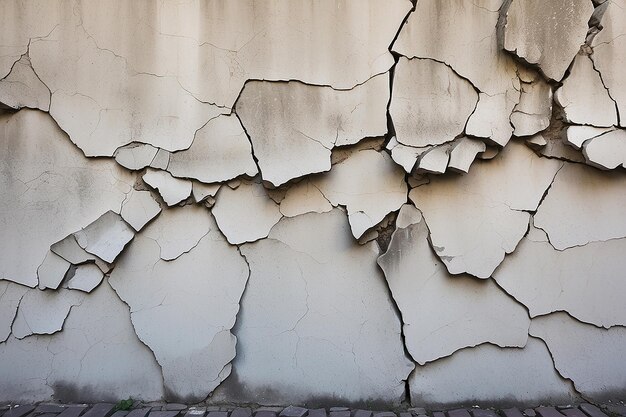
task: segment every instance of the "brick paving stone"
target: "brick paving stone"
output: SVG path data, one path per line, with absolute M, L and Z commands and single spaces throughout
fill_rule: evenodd
M 472 412 L 473 417 L 498 417 L 497 413 L 496 412 L 492 410 L 476 409 L 471 409 L 471 414 Z
M 148 416 L 149 417 L 175 417 L 181 412 L 177 411 L 151 411 Z
M 273 406 L 275 407 L 269 406 L 263 406 L 265 407 L 260 407 L 255 410 L 255 414 L 260 411 L 268 411 L 273 412 L 277 414 L 280 413 L 283 409 L 283 407 L 279 407 Z
M 344 411 L 331 411 L 330 413 L 330 417 L 351 417 L 351 412 L 348 410 Z
M 186 409 L 188 407 L 184 404 L 176 403 L 167 403 L 163 408 L 163 410 L 168 411 L 181 411 Z
M 399 415 L 401 417 L 412 417 L 413 415 L 409 412 L 400 412 Z
M 374 417 L 397 417 L 397 415 L 393 412 L 388 411 L 384 411 L 382 412 L 375 412 L 374 415 L 373 413 Z
M 415 415 L 427 415 L 425 408 L 419 407 L 414 407 L 412 408 L 408 408 L 408 410 L 406 411 L 410 412 Z
M 207 417 L 228 417 L 228 412 L 226 411 L 212 411 L 207 414 Z
M 308 417 L 327 417 L 327 414 L 326 409 L 322 408 L 317 408 L 319 409 L 310 409 L 308 412 Z
M 570 409 L 565 409 L 560 411 L 565 415 L 569 417 L 587 417 L 582 411 L 576 408 L 568 408 Z
M 440 412 L 433 412 L 432 415 L 434 417 L 446 417 L 444 412 L 438 411 Z
M 250 417 L 252 416 L 252 412 L 251 408 L 243 407 L 239 407 L 234 409 L 231 413 L 230 417 Z
M 94 405 L 94 406 L 83 414 L 82 417 L 106 417 L 110 416 L 113 412 L 115 405 L 108 403 L 99 403 Z
M 344 411 L 349 411 L 349 408 L 347 407 L 331 407 L 329 411 L 331 412 Z
M 527 409 L 526 408 L 523 412 L 525 416 L 530 417 L 535 417 L 536 415 L 536 411 L 531 408 Z
M 602 408 L 604 408 L 611 413 L 613 413 L 619 415 L 623 417 L 626 417 L 626 405 L 606 404 L 608 405 L 603 405 Z
M 471 409 L 471 414 L 475 417 L 498 417 L 497 413 L 496 412 L 492 410 L 476 409 Z
M 43 414 L 37 414 L 37 417 L 57 417 L 58 413 L 45 413 Z M 34 412 L 30 414 L 33 415 L 34 413 Z
M 35 413 L 40 414 L 56 414 L 60 413 L 64 411 L 66 407 L 64 405 L 54 404 L 41 404 L 37 406 L 37 407 L 34 411 Z
M 117 410 L 119 411 L 114 412 L 111 417 L 126 417 L 129 413 L 129 411 L 127 410 Z
M 255 417 L 275 417 L 277 416 L 276 412 L 263 410 L 262 411 L 258 411 L 255 413 Z
M 448 416 L 451 417 L 471 417 L 469 412 L 465 409 L 456 409 L 448 411 Z
M 151 410 L 151 407 L 145 407 L 141 408 L 137 408 L 132 410 L 128 413 L 126 417 L 146 417 Z
M 373 412 L 369 410 L 365 410 L 359 409 L 354 412 L 353 417 L 372 417 Z M 407 417 L 411 417 L 410 415 Z
M 579 409 L 580 409 L 586 414 L 590 417 L 609 417 L 604 413 L 599 409 L 599 408 L 594 405 L 585 403 L 581 404 L 580 403 Z
M 563 414 L 558 411 L 555 407 L 538 407 L 534 410 L 542 417 L 563 417 Z
M 508 408 L 510 409 L 505 409 L 501 410 L 505 417 L 524 417 L 522 413 L 519 409 L 515 408 Z
M 290 406 L 286 407 L 279 415 L 281 417 L 303 417 L 308 413 L 308 409 L 306 408 L 299 407 L 290 405 Z
M 10 409 L 4 413 L 3 417 L 23 417 L 32 412 L 35 408 L 35 406 L 24 405 L 22 406 L 18 406 L 14 408 Z
M 71 405 L 66 407 L 64 411 L 57 415 L 57 417 L 79 417 L 88 407 L 85 405 Z
M 204 417 L 206 410 L 206 408 L 190 408 L 184 415 L 184 417 Z M 250 414 L 244 415 L 246 416 L 242 415 L 239 417 L 250 417 L 251 415 L 251 411 Z M 144 416 L 138 416 L 141 417 L 146 417 Z

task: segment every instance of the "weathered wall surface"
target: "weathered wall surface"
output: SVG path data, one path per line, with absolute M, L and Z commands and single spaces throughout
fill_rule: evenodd
M 626 397 L 626 73 L 626 0 L 305 0 L 182 0 L 3 0 L 0 9 L 0 401 L 135 399 L 251 403 L 470 405 L 613 400 Z

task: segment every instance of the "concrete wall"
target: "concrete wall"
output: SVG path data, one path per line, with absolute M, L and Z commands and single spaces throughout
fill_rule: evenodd
M 474 405 L 615 400 L 626 396 L 626 172 L 626 0 L 417 0 L 215 0 L 3 0 L 0 11 L 0 401 L 88 401 L 133 399 L 273 404 Z

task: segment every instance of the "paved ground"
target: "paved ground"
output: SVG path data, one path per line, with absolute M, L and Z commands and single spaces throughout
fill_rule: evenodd
M 233 408 L 213 406 L 200 407 L 169 403 L 133 404 L 129 410 L 119 410 L 128 405 L 121 402 L 117 404 L 103 403 L 92 405 L 82 404 L 65 405 L 49 403 L 34 405 L 26 405 L 0 406 L 0 417 L 626 417 L 626 404 L 613 404 L 597 406 L 589 404 L 582 404 L 578 406 L 556 407 L 541 407 L 524 409 L 512 408 L 499 410 L 474 408 L 443 411 L 428 411 L 422 408 L 413 408 L 400 412 L 361 410 L 342 407 L 311 409 L 292 406 L 286 407 Z

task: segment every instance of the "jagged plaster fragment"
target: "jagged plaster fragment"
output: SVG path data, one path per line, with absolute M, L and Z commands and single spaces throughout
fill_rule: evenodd
M 248 267 L 236 248 L 226 242 L 211 219 L 211 231 L 192 250 L 169 263 L 160 259 L 160 249 L 157 242 L 145 236 L 153 225 L 140 234 L 130 246 L 126 255 L 119 262 L 109 278 L 109 282 L 121 298 L 130 306 L 132 322 L 140 339 L 152 350 L 163 370 L 163 378 L 169 398 L 195 402 L 204 400 L 229 374 L 230 368 L 225 368 L 235 356 L 236 337 L 229 331 L 234 325 L 241 297 L 248 278 Z M 164 222 L 165 211 L 155 224 Z
M 102 281 L 104 277 L 103 272 L 94 264 L 88 263 L 77 266 L 74 275 L 67 283 L 67 288 L 73 290 L 77 290 L 89 293 L 95 289 Z
M 413 174 L 408 177 L 408 181 L 407 182 L 411 189 L 428 183 L 430 182 L 430 180 L 427 174 Z
M 167 170 L 169 165 L 170 156 L 170 152 L 164 149 L 158 149 L 158 150 L 154 158 L 150 164 L 150 168 L 158 169 L 163 170 Z
M 406 15 L 412 6 L 409 0 L 392 0 L 382 3 L 376 0 L 347 0 L 340 5 L 324 2 L 314 2 L 305 7 L 290 0 L 280 0 L 269 2 L 243 1 L 235 3 L 223 0 L 208 3 L 198 0 L 153 5 L 122 0 L 112 0 L 104 4 L 93 2 L 83 5 L 82 13 L 83 25 L 99 46 L 125 58 L 128 66 L 136 71 L 169 76 L 201 101 L 232 107 L 245 81 L 251 79 L 276 80 L 300 80 L 309 84 L 328 85 L 341 89 L 350 89 L 376 75 L 388 71 L 395 61 L 388 49 Z M 110 13 L 111 9 L 120 11 L 114 14 Z
M 603 134 L 612 130 L 612 128 L 600 128 L 592 126 L 568 126 L 564 133 L 564 141 L 569 145 L 576 149 L 580 149 L 583 145 L 585 141 L 599 136 Z
M 195 202 L 197 203 L 201 202 L 210 197 L 214 197 L 217 193 L 222 184 L 207 184 L 195 181 L 192 185 L 192 196 Z
M 167 205 L 172 206 L 177 204 L 186 199 L 191 195 L 192 189 L 192 181 L 175 178 L 169 173 L 164 171 L 159 171 L 149 168 L 142 178 L 148 185 L 157 190 Z
M 490 160 L 494 158 L 500 153 L 501 147 L 487 145 L 485 150 L 484 152 L 480 152 L 477 156 L 477 158 L 484 160 Z
M 19 339 L 35 334 L 52 334 L 62 330 L 65 321 L 72 307 L 80 304 L 84 298 L 84 293 L 62 289 L 55 291 L 43 291 L 36 289 L 28 291 L 21 300 L 18 311 L 12 326 L 12 335 Z
M 469 117 L 475 109 L 478 99 L 478 95 L 470 83 L 453 72 L 448 66 L 430 59 L 408 59 L 401 56 L 395 68 L 392 97 L 389 109 L 396 132 L 398 142 L 406 146 L 421 147 L 449 142 L 462 133 Z
M 540 134 L 537 134 L 533 136 L 526 139 L 526 144 L 532 148 L 535 149 L 539 149 L 545 147 L 548 143 L 544 136 Z
M 561 404 L 571 404 L 577 401 L 577 396 L 569 383 L 561 378 L 554 368 L 550 354 L 544 343 L 534 338 L 529 338 L 524 349 L 512 348 L 501 349 L 488 343 L 472 348 L 462 350 L 451 356 L 418 368 L 409 378 L 410 396 L 414 405 L 440 407 L 462 406 L 468 404 L 476 404 L 509 406 L 514 405 L 524 406 L 530 403 Z
M 141 170 L 151 165 L 159 149 L 152 146 L 152 145 L 140 143 L 131 143 L 120 148 L 115 151 L 114 157 L 117 163 L 126 168 L 132 170 Z
M 598 71 L 612 99 L 615 100 L 621 127 L 626 127 L 626 73 L 624 69 L 626 65 L 626 0 L 610 0 L 606 11 L 602 19 L 603 30 L 592 40 L 593 52 L 592 59 L 595 67 Z
M 541 229 L 537 228 L 534 224 L 534 218 L 531 218 L 527 235 L 526 234 L 525 239 L 534 242 L 549 242 L 547 234 Z
M 385 148 L 390 151 L 392 159 L 408 173 L 412 172 L 419 157 L 429 147 L 421 148 L 417 148 L 400 144 L 394 135 Z
M 50 113 L 75 144 L 88 156 L 112 156 L 117 148 L 132 142 L 141 142 L 172 151 L 189 148 L 195 132 L 209 120 L 227 111 L 212 104 L 200 102 L 181 86 L 175 77 L 167 76 L 160 77 L 148 72 L 138 72 L 130 66 L 127 57 L 119 55 L 98 45 L 94 37 L 87 33 L 81 19 L 85 19 L 91 8 L 89 2 L 81 2 L 81 14 L 74 13 L 74 5 L 69 1 L 58 6 L 63 17 L 61 23 L 43 40 L 33 40 L 28 50 L 33 66 L 41 79 L 52 91 Z M 116 22 L 107 28 L 118 37 L 120 33 L 112 28 L 120 28 L 121 14 L 114 13 Z M 102 22 L 106 20 L 103 16 L 112 14 L 104 12 L 100 16 Z M 103 81 L 94 83 L 94 79 Z
M 590 242 L 626 237 L 626 216 L 624 216 L 624 207 L 626 207 L 626 178 L 622 172 L 606 172 L 580 164 L 565 163 L 564 167 L 558 172 L 550 189 L 534 217 L 534 222 L 536 226 L 546 231 L 550 239 L 551 244 L 558 250 L 584 245 Z
M 525 309 L 501 291 L 492 280 L 479 281 L 469 276 L 451 277 L 446 269 L 432 252 L 428 242 L 428 228 L 423 221 L 403 228 L 398 227 L 394 233 L 387 252 L 379 257 L 378 262 L 382 269 L 402 316 L 406 346 L 413 359 L 420 364 L 433 361 L 466 347 L 489 342 L 502 346 L 522 347 L 526 344 L 528 328 L 530 322 Z M 446 306 L 440 308 L 443 299 Z
M 594 138 L 584 143 L 583 148 L 583 153 L 588 164 L 592 165 L 598 168 L 609 170 L 619 167 L 626 167 L 626 130 L 615 130 Z
M 460 76 L 468 80 L 481 92 L 478 104 L 468 123 L 468 128 L 479 133 L 477 136 L 490 138 L 495 142 L 503 146 L 508 141 L 513 129 L 510 125 L 511 110 L 519 100 L 521 87 L 517 72 L 517 66 L 513 58 L 499 47 L 496 29 L 502 0 L 454 1 L 420 0 L 402 28 L 392 50 L 407 57 L 429 58 L 447 64 Z M 452 16 L 464 16 L 457 19 Z
M 20 58 L 13 66 L 10 73 L 4 78 L 0 77 L 0 103 L 4 104 L 14 109 L 19 109 L 25 107 L 48 111 L 50 106 L 50 92 L 37 76 L 32 69 L 29 58 L 25 55 Z
M 514 127 L 513 134 L 518 137 L 525 136 L 530 136 L 544 130 L 549 126 L 552 113 L 553 92 L 551 86 L 539 75 L 535 73 L 530 82 L 522 81 L 520 98 L 511 115 L 511 123 Z
M 332 206 L 319 189 L 307 178 L 291 186 L 287 191 L 284 198 L 280 203 L 280 211 L 284 217 L 292 217 L 311 212 L 323 213 L 332 210 Z
M 410 204 L 404 204 L 400 209 L 397 216 L 396 221 L 396 227 L 399 229 L 403 229 L 413 224 L 419 223 L 422 219 L 422 215 L 420 211 L 414 206 Z
M 506 19 L 506 23 L 503 29 L 503 43 L 504 49 L 512 53 L 528 63 L 537 65 L 546 77 L 558 81 L 562 79 L 572 60 L 585 40 L 589 28 L 588 23 L 594 10 L 592 2 L 588 0 L 555 0 L 548 2 L 540 0 L 513 0 L 508 3 L 508 8 L 502 11 Z
M 438 176 L 431 179 L 430 183 L 410 190 L 409 198 L 422 213 L 431 232 L 430 238 L 435 251 L 452 274 L 468 273 L 480 278 L 488 278 L 508 253 L 512 252 L 527 230 L 529 218 L 527 211 L 535 211 L 542 197 L 563 162 L 538 157 L 523 144 L 512 142 L 501 151 L 500 157 L 492 161 L 475 164 L 469 173 L 460 177 L 450 177 Z
M 0 344 L 6 341 L 9 337 L 11 333 L 11 328 L 17 312 L 20 301 L 24 295 L 28 291 L 27 287 L 7 281 L 0 281 Z
M 566 161 L 583 163 L 585 162 L 583 154 L 567 144 L 565 138 L 565 130 L 557 131 L 551 129 L 541 134 L 546 143 L 540 147 L 528 145 L 543 157 L 554 158 Z
M 120 214 L 124 221 L 130 225 L 135 231 L 139 231 L 151 220 L 161 212 L 161 207 L 154 199 L 149 191 L 139 191 L 133 189 L 130 194 L 124 202 L 121 209 Z
M 241 250 L 250 265 L 251 276 L 242 301 L 242 308 L 238 322 L 238 352 L 233 364 L 239 382 L 228 380 L 216 391 L 216 397 L 244 400 L 252 395 L 260 404 L 300 403 L 309 398 L 329 398 L 341 395 L 344 401 L 358 402 L 373 397 L 390 404 L 399 404 L 404 398 L 404 382 L 415 365 L 403 353 L 399 320 L 394 311 L 386 288 L 375 262 L 378 252 L 375 242 L 371 242 L 361 246 L 350 237 L 350 227 L 341 211 L 336 209 L 328 213 L 311 213 L 281 220 L 272 230 L 268 238 L 255 243 L 242 245 Z M 324 352 L 324 361 L 319 360 L 319 352 Z
M 174 260 L 184 253 L 188 252 L 197 245 L 199 241 L 211 231 L 214 226 L 214 222 L 207 208 L 200 205 L 190 205 L 186 206 L 168 209 L 163 212 L 160 217 L 143 230 L 142 236 L 152 239 L 157 243 L 160 249 L 160 258 L 167 261 Z
M 240 244 L 246 242 L 250 242 L 267 237 L 270 230 L 282 217 L 279 207 L 267 194 L 266 190 L 261 183 L 247 181 L 241 181 L 241 185 L 235 189 L 228 187 L 222 187 L 218 193 L 212 212 L 221 231 L 226 237 L 230 244 Z
M 587 398 L 592 398 L 596 401 L 603 403 L 619 400 L 626 394 L 626 363 L 623 359 L 624 351 L 626 344 L 626 328 L 619 326 L 608 330 L 581 323 L 569 317 L 565 313 L 561 312 L 532 319 L 530 334 L 544 340 L 550 350 L 556 368 L 563 377 L 571 379 L 578 392 Z
M 57 289 L 68 271 L 71 265 L 68 261 L 51 251 L 49 251 L 46 255 L 43 262 L 37 269 L 38 283 L 38 287 L 41 291 L 47 288 L 53 289 Z
M 417 166 L 418 172 L 424 172 L 442 174 L 446 172 L 449 160 L 450 147 L 446 145 L 439 145 L 423 153 L 418 160 Z
M 0 279 L 7 279 L 33 287 L 37 285 L 37 269 L 45 257 L 52 243 L 59 241 L 108 210 L 118 211 L 134 181 L 132 175 L 111 160 L 89 160 L 75 147 L 47 114 L 39 111 L 24 109 L 16 113 L 0 116 L 0 222 L 3 226 L 0 242 Z
M 469 119 L 465 129 L 465 133 L 472 136 L 489 139 L 499 146 L 505 146 L 509 141 L 513 133 L 514 129 L 511 123 L 510 116 L 518 103 L 520 96 L 519 91 L 512 89 L 503 93 L 491 95 L 480 92 L 479 99 L 476 109 Z
M 328 173 L 311 179 L 312 183 L 334 206 L 343 205 L 347 207 L 348 216 L 353 236 L 358 239 L 369 229 L 383 220 L 386 215 L 400 208 L 407 200 L 408 187 L 404 179 L 404 172 L 391 159 L 387 153 L 370 150 L 363 150 L 354 153 L 349 158 L 338 164 Z
M 514 253 L 510 255 L 495 273 L 494 277 L 500 286 L 528 308 L 531 318 L 557 311 L 565 311 L 582 321 L 607 328 L 616 325 L 626 325 L 626 305 L 623 301 L 623 295 L 626 290 L 626 283 L 622 278 L 626 263 L 626 239 L 621 239 L 590 243 L 584 246 L 557 251 L 547 242 L 534 242 L 524 237 Z
M 447 167 L 453 170 L 468 173 L 471 166 L 479 153 L 486 151 L 486 144 L 480 140 L 467 137 L 462 137 L 454 146 L 450 152 L 450 159 Z
M 555 99 L 563 108 L 565 118 L 569 123 L 592 125 L 598 127 L 609 127 L 617 124 L 617 116 L 615 104 L 605 88 L 598 72 L 594 69 L 592 60 L 588 55 L 578 54 L 574 60 L 569 76 L 564 80 L 563 84 L 555 93 Z
M 74 233 L 74 237 L 81 248 L 88 252 L 109 263 L 113 262 L 135 235 L 135 231 L 124 221 L 120 215 L 112 211 L 108 211 L 90 224 L 79 231 Z
M 324 86 L 313 86 L 294 81 L 283 83 L 252 81 L 246 84 L 236 105 L 236 111 L 250 136 L 263 179 L 278 186 L 294 178 L 313 173 L 328 171 L 331 166 L 331 149 L 335 146 L 353 144 L 366 137 L 382 136 L 387 133 L 387 105 L 389 101 L 389 73 L 376 76 L 351 90 L 343 91 Z
M 60 241 L 55 243 L 50 247 L 50 251 L 74 265 L 92 262 L 96 264 L 105 273 L 111 269 L 112 265 L 102 260 L 96 256 L 85 251 L 77 242 L 74 235 L 70 234 L 65 238 Z
M 50 336 L 33 335 L 20 341 L 12 336 L 5 344 L 0 344 L 0 394 L 0 402 L 34 403 L 39 401 L 86 402 L 116 401 L 127 396 L 140 400 L 149 401 L 163 397 L 163 385 L 160 369 L 149 349 L 138 340 L 130 321 L 128 308 L 116 295 L 105 281 L 78 305 L 73 307 L 63 327 L 63 331 Z
M 207 183 L 225 181 L 244 174 L 253 177 L 259 172 L 252 156 L 250 142 L 237 116 L 233 114 L 219 116 L 211 120 L 196 133 L 192 144 L 188 149 L 171 153 L 167 170 L 175 177 L 181 177 L 195 179 Z

